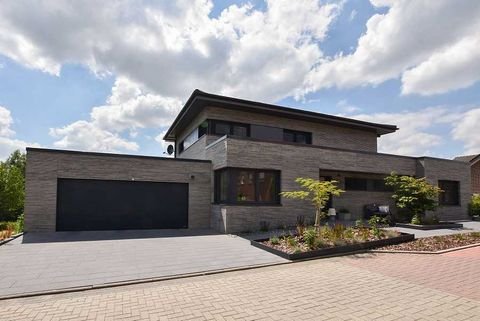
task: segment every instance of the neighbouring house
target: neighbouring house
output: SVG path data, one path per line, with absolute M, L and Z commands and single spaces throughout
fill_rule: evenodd
M 258 230 L 261 222 L 267 222 L 271 228 L 294 225 L 299 215 L 313 219 L 313 210 L 308 202 L 280 198 L 279 192 L 297 189 L 295 177 L 309 177 L 337 181 L 345 193 L 331 200 L 331 205 L 338 210 L 344 208 L 353 214 L 353 219 L 362 217 L 364 205 L 370 203 L 389 204 L 395 212 L 390 190 L 384 185 L 383 178 L 393 171 L 403 175 L 422 177 L 445 190 L 439 200 L 441 206 L 437 212 L 441 219 L 467 219 L 467 205 L 471 195 L 470 166 L 465 162 L 428 157 L 408 157 L 377 152 L 377 137 L 395 132 L 398 128 L 393 125 L 379 124 L 212 94 L 195 90 L 163 138 L 175 146 L 174 158 L 140 156 L 27 148 L 26 200 L 25 229 L 29 231 L 103 230 L 116 229 L 181 228 L 212 228 L 225 233 Z
M 454 160 L 466 162 L 466 163 L 470 164 L 471 172 L 471 185 L 472 193 L 476 194 L 480 194 L 480 154 L 474 154 L 476 155 L 460 156 L 455 158 Z

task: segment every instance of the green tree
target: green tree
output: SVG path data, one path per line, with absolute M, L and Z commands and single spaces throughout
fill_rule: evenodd
M 21 152 L 19 151 L 21 150 L 14 150 L 16 151 L 12 152 L 5 162 L 7 166 L 13 166 L 18 168 L 21 172 L 24 177 L 25 177 L 26 163 L 26 154 Z
M 425 178 L 417 178 L 409 176 L 400 176 L 393 172 L 392 171 L 391 175 L 385 178 L 385 184 L 394 188 L 393 198 L 398 208 L 405 209 L 409 211 L 413 216 L 411 222 L 420 223 L 424 220 L 426 211 L 434 211 L 438 206 L 438 199 L 439 193 L 443 191 L 436 186 L 432 185 L 427 182 Z
M 25 189 L 25 154 L 24 154 L 17 150 L 11 154 L 5 162 L 0 162 L 0 221 L 4 220 L 7 221 L 14 221 L 22 214 L 24 209 Z
M 471 201 L 469 204 L 469 213 L 471 216 L 475 216 L 480 215 L 480 194 L 473 194 L 471 200 Z
M 344 191 L 340 189 L 336 186 L 337 181 L 321 181 L 309 178 L 301 178 L 301 177 L 294 180 L 299 184 L 302 189 L 297 191 L 282 192 L 279 194 L 286 198 L 295 199 L 307 200 L 311 202 L 315 209 L 315 228 L 319 228 L 321 219 L 325 217 L 326 213 L 323 213 L 322 210 L 327 203 L 331 195 L 338 196 Z

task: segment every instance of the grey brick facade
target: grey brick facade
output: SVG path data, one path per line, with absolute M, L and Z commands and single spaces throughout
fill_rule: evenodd
M 127 180 L 189 183 L 189 228 L 208 228 L 210 224 L 211 201 L 210 203 L 212 164 L 206 161 L 193 161 L 165 158 L 89 153 L 56 151 L 28 148 L 27 153 L 25 223 L 25 231 L 55 231 L 57 197 L 57 178 L 99 179 L 108 180 Z
M 299 189 L 294 180 L 298 177 L 318 178 L 320 174 L 333 176 L 339 183 L 339 187 L 344 188 L 345 172 L 350 172 L 349 176 L 369 177 L 374 173 L 385 176 L 394 171 L 402 175 L 425 176 L 432 184 L 437 185 L 439 180 L 453 180 L 460 181 L 461 206 L 446 206 L 438 208 L 437 215 L 442 219 L 466 219 L 468 198 L 470 194 L 470 182 L 468 165 L 461 162 L 430 158 L 418 158 L 375 153 L 359 152 L 314 146 L 275 143 L 223 137 L 207 147 L 207 156 L 212 157 L 214 169 L 224 167 L 243 167 L 281 170 L 281 190 L 285 191 Z M 281 199 L 281 206 L 250 206 L 212 205 L 212 227 L 229 233 L 258 230 L 261 221 L 268 221 L 271 227 L 295 225 L 297 216 L 302 215 L 313 222 L 314 212 L 312 207 L 308 202 L 288 199 Z M 335 209 L 346 208 L 352 213 L 353 219 L 362 217 L 364 205 L 370 203 L 389 204 L 394 212 L 396 211 L 390 192 L 347 191 L 332 201 Z M 214 159 L 222 159 L 221 164 L 216 164 Z
M 207 94 L 195 91 L 165 136 L 176 143 L 176 159 L 74 152 L 55 152 L 38 149 L 28 149 L 27 156 L 26 208 L 25 224 L 27 230 L 55 230 L 57 178 L 80 178 L 118 180 L 136 180 L 189 183 L 189 228 L 211 227 L 225 233 L 259 230 L 261 221 L 267 221 L 272 228 L 295 225 L 298 216 L 304 216 L 312 223 L 315 211 L 307 201 L 284 199 L 277 205 L 236 205 L 214 204 L 214 171 L 226 167 L 275 170 L 280 171 L 280 191 L 297 190 L 296 177 L 308 177 L 318 179 L 320 175 L 331 176 L 344 190 L 346 177 L 382 179 L 394 171 L 400 174 L 427 178 L 432 184 L 437 185 L 439 180 L 459 181 L 459 205 L 442 207 L 436 212 L 441 219 L 467 219 L 467 207 L 471 192 L 470 168 L 468 163 L 425 157 L 420 158 L 377 153 L 377 136 L 394 132 L 397 126 L 369 123 L 337 117 Z M 311 133 L 311 144 L 303 144 L 267 141 L 245 137 L 220 136 L 212 135 L 210 131 L 180 153 L 179 144 L 206 119 L 228 121 Z M 391 205 L 392 212 L 396 211 L 390 192 L 382 191 L 348 191 L 333 200 L 333 207 L 339 210 L 346 207 L 355 218 L 362 218 L 364 204 L 374 203 Z

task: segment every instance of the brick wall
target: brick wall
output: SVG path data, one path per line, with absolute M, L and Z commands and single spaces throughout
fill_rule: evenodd
M 308 146 L 253 141 L 230 138 L 224 138 L 211 145 L 207 149 L 207 157 L 214 154 L 208 150 L 217 149 L 216 155 L 223 153 L 222 167 L 214 164 L 214 168 L 229 167 L 242 167 L 276 169 L 281 171 L 281 191 L 295 190 L 299 186 L 293 181 L 298 177 L 305 177 L 318 178 L 320 169 L 325 170 L 330 170 L 385 174 L 394 170 L 402 174 L 415 175 L 416 167 L 416 162 L 414 158 L 371 153 L 361 153 L 350 151 L 345 151 Z M 291 200 L 282 198 L 280 206 L 231 206 L 213 205 L 212 227 L 224 227 L 227 233 L 258 230 L 260 221 L 268 221 L 271 227 L 276 227 L 284 225 L 294 225 L 298 215 L 302 215 L 312 222 L 314 218 L 314 208 L 306 201 Z M 338 205 L 349 208 L 355 216 L 361 216 L 362 206 L 373 201 L 384 202 L 387 198 L 384 192 L 373 196 L 369 192 L 361 193 L 352 192 L 345 195 Z
M 439 180 L 445 180 L 460 181 L 460 205 L 456 206 L 442 206 L 437 209 L 436 213 L 440 218 L 445 220 L 456 219 L 468 219 L 468 214 L 467 207 L 471 197 L 471 175 L 469 163 L 425 157 L 418 160 L 421 165 L 421 169 L 417 172 L 417 176 L 422 176 L 426 177 L 428 182 L 437 186 Z
M 206 228 L 210 226 L 211 198 L 211 182 L 212 164 L 208 162 L 201 162 L 155 157 L 141 157 L 94 153 L 64 152 L 36 149 L 27 149 L 25 225 L 25 231 L 55 231 L 57 178 L 97 179 L 114 180 L 129 180 L 133 178 L 138 181 L 176 182 L 189 184 L 189 228 Z M 195 175 L 194 179 L 190 179 L 190 175 Z
M 312 145 L 341 148 L 347 149 L 373 152 L 377 151 L 377 137 L 376 132 L 339 126 L 297 120 L 275 116 L 249 112 L 224 109 L 217 107 L 207 107 L 199 114 L 183 132 L 178 135 L 177 145 L 190 133 L 206 119 L 214 119 L 241 122 L 252 124 L 277 127 L 295 130 L 306 131 L 312 133 Z M 193 154 L 179 153 L 178 157 L 186 157 L 191 158 Z M 199 153 L 197 159 L 205 156 Z
M 472 188 L 472 193 L 479 194 L 480 194 L 480 161 L 477 161 L 476 163 L 471 166 L 471 170 Z
M 419 173 L 419 168 L 426 169 L 424 173 L 432 183 L 437 183 L 438 179 L 446 179 L 457 180 L 461 182 L 461 206 L 453 208 L 441 208 L 438 213 L 441 219 L 466 218 L 467 208 L 466 198 L 469 192 L 470 181 L 468 168 L 458 162 L 425 158 L 421 159 L 422 165 L 416 158 L 383 154 L 365 153 L 308 146 L 253 141 L 230 138 L 224 138 L 209 146 L 206 155 L 215 158 L 224 153 L 221 157 L 221 166 L 214 164 L 214 168 L 229 167 L 240 167 L 281 170 L 281 190 L 286 191 L 298 189 L 297 184 L 293 181 L 298 177 L 305 177 L 318 178 L 320 170 L 356 172 L 365 175 L 373 173 L 382 174 L 388 174 L 393 171 L 403 175 L 415 175 Z M 224 229 L 227 233 L 258 230 L 260 226 L 260 221 L 269 221 L 272 228 L 284 225 L 295 225 L 297 215 L 303 215 L 312 222 L 314 218 L 314 208 L 306 201 L 301 201 L 282 198 L 280 206 L 233 206 L 213 205 L 212 227 Z M 347 207 L 356 217 L 361 217 L 364 204 L 375 202 L 390 204 L 394 208 L 389 193 L 379 192 L 347 192 L 339 198 L 334 200 L 334 208 Z M 215 149 L 216 153 L 208 151 Z

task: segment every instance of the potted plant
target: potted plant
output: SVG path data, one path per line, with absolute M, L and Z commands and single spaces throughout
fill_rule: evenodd
M 351 218 L 351 214 L 349 210 L 345 208 L 341 208 L 339 211 L 339 219 L 343 221 L 349 221 L 353 218 Z

